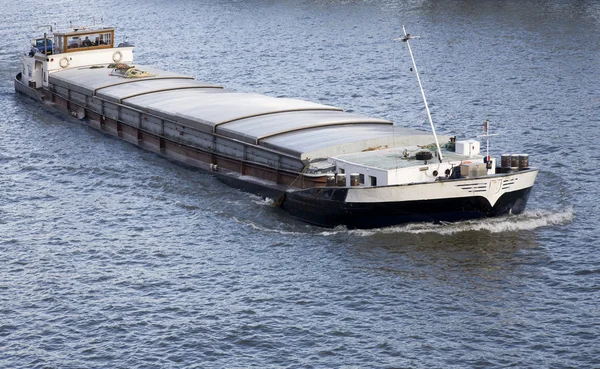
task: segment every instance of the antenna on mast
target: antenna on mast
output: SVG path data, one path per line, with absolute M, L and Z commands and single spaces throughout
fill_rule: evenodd
M 417 78 L 420 89 L 426 110 L 428 118 L 435 141 L 437 149 L 438 158 L 441 163 L 443 158 L 442 155 L 441 150 L 435 129 L 431 116 L 430 112 L 426 98 L 419 75 L 418 71 L 412 51 L 409 40 L 416 38 L 419 38 L 419 36 L 413 36 L 407 33 L 406 32 L 404 25 L 402 27 L 404 33 L 404 37 L 396 39 L 406 43 L 410 54 L 413 65 L 413 69 Z

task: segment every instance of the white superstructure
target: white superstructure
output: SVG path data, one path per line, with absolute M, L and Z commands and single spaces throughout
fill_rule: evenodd
M 133 63 L 133 46 L 127 44 L 116 46 L 114 36 L 115 29 L 107 27 L 89 28 L 82 27 L 81 29 L 72 29 L 65 31 L 61 31 L 33 40 L 30 54 L 22 57 L 22 68 L 21 72 L 29 81 L 29 86 L 33 88 L 47 87 L 49 83 L 49 75 L 55 72 L 70 69 L 101 64 L 120 63 L 126 64 Z

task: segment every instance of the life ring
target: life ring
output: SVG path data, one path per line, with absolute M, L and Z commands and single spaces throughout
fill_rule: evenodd
M 113 61 L 117 63 L 121 61 L 123 56 L 121 52 L 120 51 L 116 51 L 113 55 L 112 57 Z
M 65 57 L 64 57 L 60 59 L 59 63 L 60 67 L 65 68 L 69 66 L 69 60 Z

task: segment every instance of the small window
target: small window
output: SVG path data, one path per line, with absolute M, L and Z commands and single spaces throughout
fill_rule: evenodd
M 377 186 L 377 177 L 371 176 L 369 176 L 370 181 L 370 185 L 373 186 Z
M 78 36 L 72 36 L 67 38 L 67 45 L 68 49 L 78 48 L 80 47 L 82 43 L 80 37 Z
M 359 183 L 364 185 L 365 181 L 365 177 L 364 174 L 359 174 Z
M 101 38 L 100 41 L 102 44 L 111 45 L 112 45 L 112 34 L 110 33 L 103 33 L 105 34 L 101 34 Z
M 343 168 L 339 168 L 339 173 L 341 174 L 345 174 L 345 170 Z

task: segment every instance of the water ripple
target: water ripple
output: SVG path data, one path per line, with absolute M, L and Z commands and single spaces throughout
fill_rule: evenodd
M 548 1 L 542 6 L 514 1 L 497 4 L 486 2 L 367 1 L 250 2 L 204 1 L 115 3 L 109 0 L 94 4 L 47 4 L 43 12 L 23 12 L 40 6 L 28 0 L 3 7 L 11 25 L 1 25 L 0 76 L 0 232 L 0 367 L 52 368 L 277 367 L 301 368 L 561 367 L 600 367 L 598 308 L 600 272 L 597 248 L 598 180 L 592 164 L 597 157 L 599 92 L 598 71 L 600 6 L 587 2 Z M 494 153 L 526 152 L 541 171 L 525 214 L 450 224 L 412 224 L 375 230 L 321 229 L 294 220 L 265 200 L 227 187 L 209 175 L 186 168 L 105 135 L 16 95 L 12 85 L 17 61 L 40 24 L 83 21 L 92 13 L 115 25 L 136 43 L 136 60 L 238 90 L 316 101 L 416 128 L 429 129 L 403 44 L 394 42 L 401 24 L 423 37 L 413 45 L 438 131 L 470 138 L 479 134 L 486 118 L 500 135 L 491 140 Z

